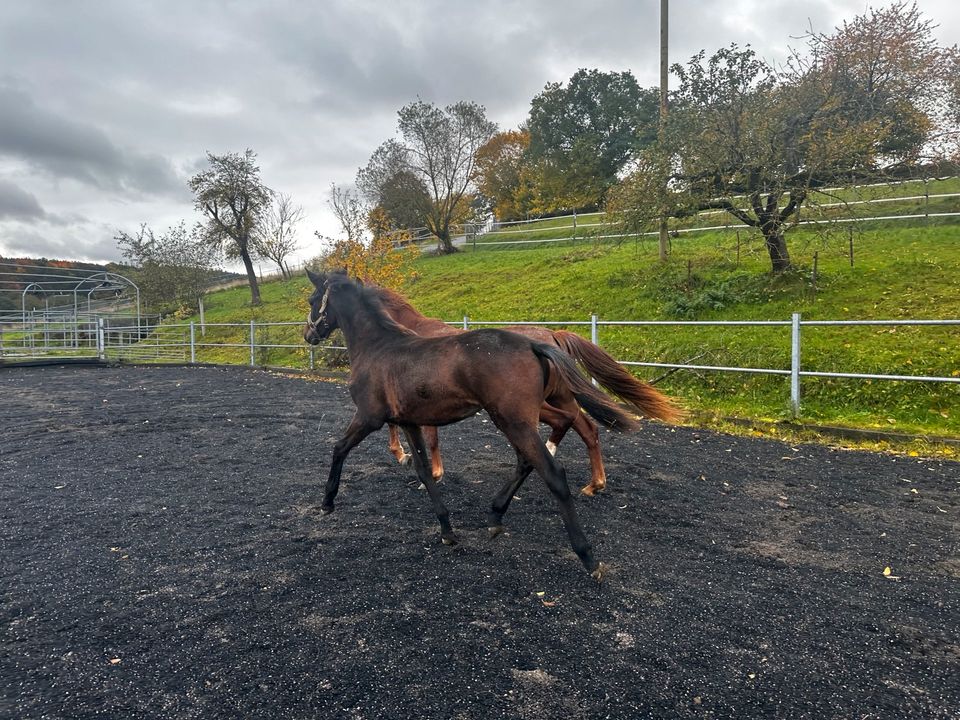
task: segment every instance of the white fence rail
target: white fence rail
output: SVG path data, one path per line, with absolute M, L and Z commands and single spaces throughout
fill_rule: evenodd
M 616 229 L 616 225 L 604 220 L 605 211 L 589 213 L 562 215 L 545 218 L 489 223 L 467 232 L 467 239 L 475 250 L 487 246 L 531 245 L 590 240 L 598 241 L 651 236 L 656 236 L 659 232 L 629 233 L 603 232 L 594 228 L 606 228 L 611 231 Z M 960 212 L 930 212 L 929 201 L 960 198 L 960 193 L 928 193 L 920 195 L 864 199 L 821 204 L 800 209 L 805 214 L 818 209 L 847 208 L 897 202 L 922 204 L 922 210 L 918 212 L 890 215 L 863 216 L 826 219 L 815 218 L 798 220 L 795 225 L 815 225 L 835 223 L 861 223 L 875 221 L 893 221 L 960 217 Z M 671 228 L 669 232 L 678 234 L 746 228 L 752 227 L 734 220 L 729 214 L 726 222 L 690 227 Z M 554 233 L 554 237 L 542 237 L 506 240 L 491 239 L 499 235 L 535 234 Z M 697 213 L 696 218 L 727 214 L 725 210 L 710 210 Z M 544 227 L 524 228 L 531 223 L 545 223 Z M 860 189 L 869 189 L 880 186 L 864 186 Z
M 145 362 L 197 363 L 198 358 L 224 363 L 266 366 L 271 351 L 283 349 L 289 362 L 290 351 L 298 351 L 304 365 L 313 370 L 327 352 L 347 349 L 338 345 L 306 346 L 301 337 L 302 323 L 197 323 L 167 324 L 146 328 L 102 318 L 88 319 L 76 322 L 22 323 L 8 322 L 0 325 L 0 364 L 40 358 L 91 358 Z M 800 313 L 794 313 L 790 320 L 744 321 L 634 321 L 602 320 L 595 315 L 580 321 L 475 321 L 466 316 L 455 324 L 465 329 L 511 325 L 538 325 L 550 327 L 589 327 L 592 341 L 600 346 L 600 328 L 693 326 L 714 327 L 766 327 L 783 329 L 782 347 L 790 346 L 789 367 L 752 367 L 647 361 L 639 358 L 619 360 L 625 366 L 697 371 L 771 375 L 789 378 L 791 410 L 798 417 L 801 409 L 801 379 L 806 378 L 839 378 L 868 380 L 960 384 L 960 377 L 893 372 L 877 373 L 815 370 L 801 363 L 802 329 L 816 327 L 911 326 L 957 328 L 960 336 L 960 319 L 928 320 L 802 320 Z
M 706 327 L 781 327 L 789 330 L 790 356 L 790 367 L 773 368 L 652 362 L 633 360 L 617 360 L 621 364 L 626 366 L 686 370 L 775 375 L 785 376 L 790 378 L 790 403 L 793 416 L 799 417 L 801 405 L 801 377 L 839 378 L 886 381 L 927 382 L 960 384 L 960 376 L 910 375 L 894 373 L 831 372 L 803 369 L 801 365 L 801 347 L 802 327 L 923 326 L 960 327 L 960 319 L 926 320 L 899 319 L 893 320 L 802 320 L 800 313 L 793 313 L 790 320 L 776 321 L 602 321 L 594 314 L 589 321 L 560 322 L 552 321 L 512 321 L 476 322 L 465 316 L 462 322 L 453 323 L 466 329 L 489 326 L 530 325 L 555 326 L 590 326 L 591 340 L 599 345 L 599 330 L 603 327 L 701 326 Z

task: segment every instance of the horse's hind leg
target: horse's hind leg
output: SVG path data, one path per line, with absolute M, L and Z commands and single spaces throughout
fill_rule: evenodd
M 599 442 L 599 430 L 596 424 L 583 413 L 578 413 L 572 427 L 580 436 L 587 448 L 591 469 L 591 481 L 580 490 L 585 495 L 592 496 L 606 487 L 606 475 Z
M 545 445 L 551 455 L 555 455 L 558 446 L 574 422 L 575 415 L 579 414 L 579 407 L 575 408 L 576 412 L 565 411 L 545 401 L 540 409 L 539 420 L 551 427 L 551 434 Z
M 428 463 L 428 454 L 422 431 L 420 427 L 414 425 L 403 427 L 411 446 L 414 466 L 421 481 L 427 489 L 441 528 L 441 538 L 444 544 L 451 545 L 457 543 L 457 538 L 451 527 L 448 510 L 443 503 L 440 494 Z
M 515 476 L 508 483 L 504 485 L 494 498 L 488 516 L 488 529 L 491 537 L 495 537 L 503 531 L 502 519 L 506 512 L 515 494 L 533 469 L 533 467 L 518 450 L 517 455 L 517 466 Z
M 535 470 L 542 476 L 559 507 L 559 511 L 572 547 L 584 566 L 596 580 L 601 580 L 603 568 L 594 557 L 591 546 L 578 519 L 563 469 L 542 443 L 534 427 L 494 420 L 516 449 Z
M 488 518 L 488 526 L 491 536 L 494 537 L 503 531 L 502 520 L 514 496 L 534 468 L 518 450 L 517 455 L 517 468 L 514 478 L 504 485 L 494 498 Z M 555 454 L 556 448 L 574 421 L 577 415 L 581 414 L 578 406 L 574 405 L 574 412 L 567 412 L 546 402 L 540 408 L 539 419 L 551 427 L 552 431 L 550 438 L 546 446 L 551 455 Z
M 388 448 L 400 465 L 408 465 L 411 461 L 411 455 L 406 453 L 400 441 L 397 426 L 389 423 L 388 428 L 389 433 Z
M 585 495 L 591 496 L 606 487 L 606 476 L 599 443 L 599 431 L 597 426 L 586 414 L 582 413 L 573 398 L 566 398 L 551 397 L 549 403 L 544 403 L 540 412 L 540 419 L 553 429 L 546 448 L 553 454 L 571 425 L 586 445 L 591 467 L 591 481 L 580 490 Z
M 345 434 L 335 445 L 329 475 L 326 483 L 324 497 L 321 507 L 322 514 L 328 514 L 334 511 L 334 501 L 339 489 L 343 463 L 350 451 L 372 432 L 382 427 L 382 420 L 379 424 L 369 419 L 361 417 L 358 411 L 349 425 Z

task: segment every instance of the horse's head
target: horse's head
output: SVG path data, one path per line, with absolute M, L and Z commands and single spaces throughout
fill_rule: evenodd
M 315 274 L 308 269 L 307 275 L 314 287 L 314 291 L 308 300 L 310 307 L 303 333 L 304 340 L 312 345 L 318 344 L 329 336 L 337 327 L 335 314 L 331 313 L 329 304 L 331 289 L 331 280 L 340 276 L 336 274 L 326 273 Z

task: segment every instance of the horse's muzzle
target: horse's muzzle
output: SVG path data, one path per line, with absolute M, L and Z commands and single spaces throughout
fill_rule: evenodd
M 303 335 L 304 341 L 311 345 L 316 345 L 320 343 L 321 339 L 318 332 L 316 331 L 316 327 L 309 323 L 303 327 Z

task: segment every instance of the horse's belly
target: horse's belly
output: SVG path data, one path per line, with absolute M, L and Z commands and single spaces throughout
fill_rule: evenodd
M 396 407 L 391 409 L 393 417 L 388 421 L 395 424 L 413 424 L 423 426 L 440 426 L 455 423 L 474 415 L 482 409 L 481 405 L 474 402 L 453 402 L 448 398 L 432 398 L 410 403 L 402 402 L 398 403 Z

